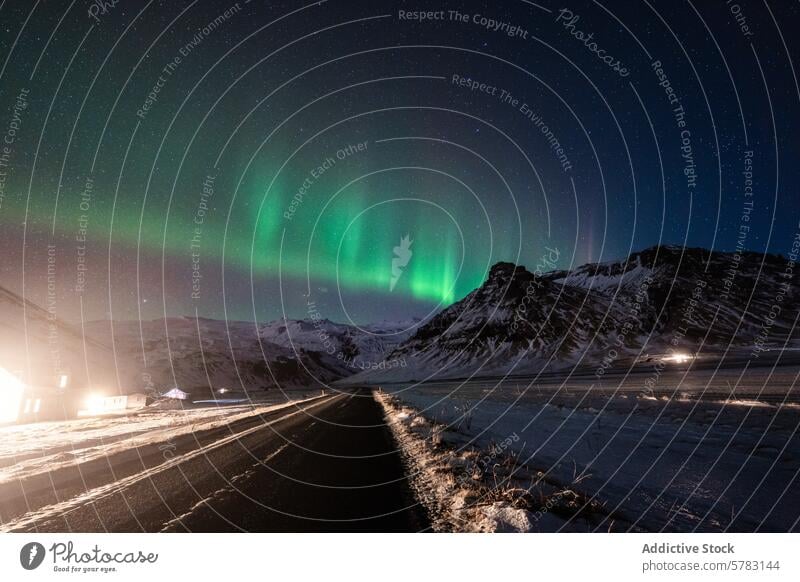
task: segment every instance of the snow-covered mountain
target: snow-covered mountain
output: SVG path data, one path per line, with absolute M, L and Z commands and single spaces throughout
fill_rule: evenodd
M 383 361 L 386 355 L 415 333 L 421 323 L 419 319 L 400 322 L 386 322 L 361 326 L 350 325 L 333 322 L 327 319 L 313 319 L 301 320 L 281 319 L 259 327 L 259 334 L 262 340 L 293 350 L 302 350 L 324 354 L 333 357 L 349 370 L 350 374 L 369 368 Z
M 61 374 L 68 374 L 70 388 L 129 393 L 134 392 L 161 393 L 176 385 L 196 397 L 210 397 L 223 388 L 250 392 L 273 389 L 316 388 L 383 362 L 386 354 L 411 335 L 420 322 L 384 323 L 359 327 L 322 320 L 279 320 L 268 324 L 189 317 L 175 317 L 145 321 L 95 321 L 74 325 L 63 322 L 52 312 L 0 287 L 0 366 L 24 379 L 28 384 L 55 387 Z
M 369 371 L 348 378 L 347 382 L 401 381 L 525 372 L 562 368 L 579 364 L 592 366 L 610 358 L 615 361 L 645 353 L 664 352 L 676 347 L 688 351 L 724 349 L 729 343 L 735 346 L 780 345 L 787 339 L 800 304 L 800 298 L 784 257 L 747 252 L 736 254 L 661 245 L 636 253 L 621 261 L 584 265 L 570 271 L 558 271 L 537 275 L 510 263 L 497 263 L 485 283 L 462 300 L 441 311 L 387 357 L 407 361 L 407 367 Z
M 169 318 L 150 321 L 90 322 L 78 327 L 61 322 L 48 311 L 0 287 L 0 365 L 12 372 L 24 371 L 28 381 L 50 385 L 58 372 L 66 369 L 75 383 L 125 391 L 160 391 L 176 385 L 197 395 L 209 395 L 220 388 L 252 390 L 317 386 L 346 378 L 348 382 L 397 381 L 532 372 L 580 366 L 595 366 L 613 356 L 610 365 L 642 354 L 663 353 L 675 347 L 690 352 L 724 350 L 729 344 L 745 349 L 780 345 L 788 339 L 797 344 L 798 334 L 791 332 L 800 304 L 796 276 L 783 257 L 748 252 L 735 254 L 660 245 L 631 255 L 626 260 L 584 265 L 572 270 L 536 274 L 510 263 L 496 263 L 482 286 L 428 320 L 358 326 L 335 323 L 325 319 L 279 320 L 264 324 L 195 318 Z
M 155 392 L 163 392 L 175 385 L 196 396 L 210 397 L 214 391 L 222 388 L 251 389 L 268 386 L 266 367 L 258 368 L 257 363 L 263 360 L 258 352 L 257 337 L 252 323 L 247 327 L 236 322 L 229 322 L 229 336 L 222 321 L 178 317 L 140 322 L 136 321 L 94 321 L 86 325 L 88 334 L 113 347 L 120 365 L 121 384 L 138 389 Z M 280 366 L 291 354 L 269 352 L 269 346 L 267 352 Z
M 562 285 L 543 277 L 538 277 L 521 267 L 508 263 L 499 263 L 493 266 L 485 283 L 462 300 L 443 310 L 424 325 L 408 340 L 391 353 L 389 357 L 407 362 L 407 366 L 384 371 L 370 371 L 350 378 L 353 382 L 395 379 L 423 379 L 500 373 L 514 366 L 519 372 L 548 365 L 568 365 L 586 350 L 605 344 L 609 331 L 620 325 L 624 315 L 620 307 L 608 298 L 580 287 Z
M 547 276 L 556 283 L 590 290 L 623 304 L 642 304 L 640 319 L 644 329 L 654 331 L 653 336 L 678 337 L 690 344 L 725 345 L 730 342 L 736 345 L 752 343 L 765 327 L 765 322 L 772 321 L 767 330 L 769 343 L 776 344 L 785 340 L 791 328 L 800 300 L 795 283 L 797 279 L 792 271 L 786 272 L 787 260 L 777 255 L 750 252 L 734 253 L 712 252 L 705 249 L 670 246 L 657 246 L 631 255 L 624 261 L 585 265 L 570 272 L 553 272 Z M 776 318 L 769 317 L 775 305 L 780 306 Z
M 399 337 L 404 340 L 408 333 L 403 324 L 386 324 L 362 329 L 325 320 L 279 320 L 267 324 L 188 317 L 177 317 L 147 321 L 98 321 L 87 324 L 87 333 L 106 344 L 114 346 L 126 385 L 151 384 L 157 391 L 175 385 L 194 394 L 208 396 L 222 388 L 252 392 L 264 389 L 284 389 L 320 387 L 361 370 L 363 362 L 382 362 L 388 350 L 400 343 L 386 338 Z

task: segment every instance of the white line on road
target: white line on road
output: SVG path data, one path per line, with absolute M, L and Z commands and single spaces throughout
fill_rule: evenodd
M 160 473 L 209 453 L 274 424 L 283 421 L 340 397 L 337 395 L 329 398 L 322 397 L 319 401 L 273 420 L 232 435 L 223 438 L 207 445 L 168 460 L 163 463 L 117 481 L 92 489 L 73 498 L 32 511 L 21 516 L 0 526 L 0 531 L 7 532 L 31 526 L 42 520 L 65 516 L 87 504 L 96 503 L 115 494 L 119 493 L 145 479 L 151 479 Z M 299 404 L 293 401 L 293 405 Z

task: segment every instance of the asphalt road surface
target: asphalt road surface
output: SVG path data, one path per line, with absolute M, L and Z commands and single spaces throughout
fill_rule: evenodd
M 177 437 L 167 446 L 154 444 L 26 481 L 23 488 L 18 482 L 0 486 L 0 516 L 4 530 L 50 532 L 125 532 L 186 531 L 209 532 L 246 531 L 270 532 L 349 531 L 423 531 L 430 523 L 410 490 L 399 453 L 389 429 L 385 427 L 381 409 L 368 389 L 326 396 L 291 407 L 231 423 L 218 429 Z

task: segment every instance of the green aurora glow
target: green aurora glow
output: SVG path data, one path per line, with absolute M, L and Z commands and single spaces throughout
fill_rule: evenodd
M 472 211 L 461 197 L 459 215 L 451 215 L 453 205 L 442 195 L 436 203 L 411 195 L 378 195 L 367 183 L 352 187 L 331 200 L 325 184 L 312 188 L 290 221 L 284 215 L 295 193 L 292 179 L 277 181 L 265 197 L 268 173 L 260 173 L 244 183 L 230 211 L 230 219 L 226 230 L 226 217 L 231 198 L 218 178 L 200 229 L 200 250 L 203 263 L 224 261 L 225 268 L 259 276 L 282 276 L 339 289 L 343 297 L 352 292 L 366 291 L 398 295 L 429 304 L 449 305 L 481 284 L 490 265 L 488 228 L 472 224 L 468 232 L 463 225 L 463 213 Z M 198 196 L 176 195 L 167 215 L 166 202 L 150 198 L 142 214 L 142 197 L 118 194 L 113 214 L 114 191 L 97 185 L 92 193 L 91 210 L 88 214 L 87 245 L 107 248 L 110 232 L 113 247 L 126 251 L 158 256 L 163 252 L 167 258 L 190 261 L 190 241 L 195 233 Z M 82 215 L 78 202 L 82 185 L 63 191 L 55 227 L 56 234 L 68 239 L 73 238 Z M 393 249 L 404 235 L 411 236 L 413 256 L 394 290 L 390 291 Z M 49 219 L 34 221 L 39 229 L 52 220 L 52 209 L 34 199 L 28 215 Z M 23 220 L 22 206 L 15 205 L 5 209 Z

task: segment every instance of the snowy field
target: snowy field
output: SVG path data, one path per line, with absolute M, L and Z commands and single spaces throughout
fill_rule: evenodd
M 497 450 L 498 443 L 505 443 L 515 460 L 543 479 L 578 492 L 586 505 L 597 503 L 627 529 L 653 531 L 797 531 L 800 517 L 798 474 L 800 470 L 800 410 L 794 390 L 799 368 L 749 371 L 731 370 L 712 376 L 705 372 L 661 375 L 656 391 L 642 391 L 642 376 L 621 381 L 605 378 L 603 385 L 587 380 L 572 379 L 568 382 L 532 383 L 525 381 L 455 383 L 383 386 L 384 393 L 393 395 L 428 422 L 444 424 L 452 447 L 458 451 Z M 570 518 L 542 523 L 520 520 L 534 530 L 581 529 Z M 611 527 L 611 516 L 589 525 L 592 530 L 605 531 Z

